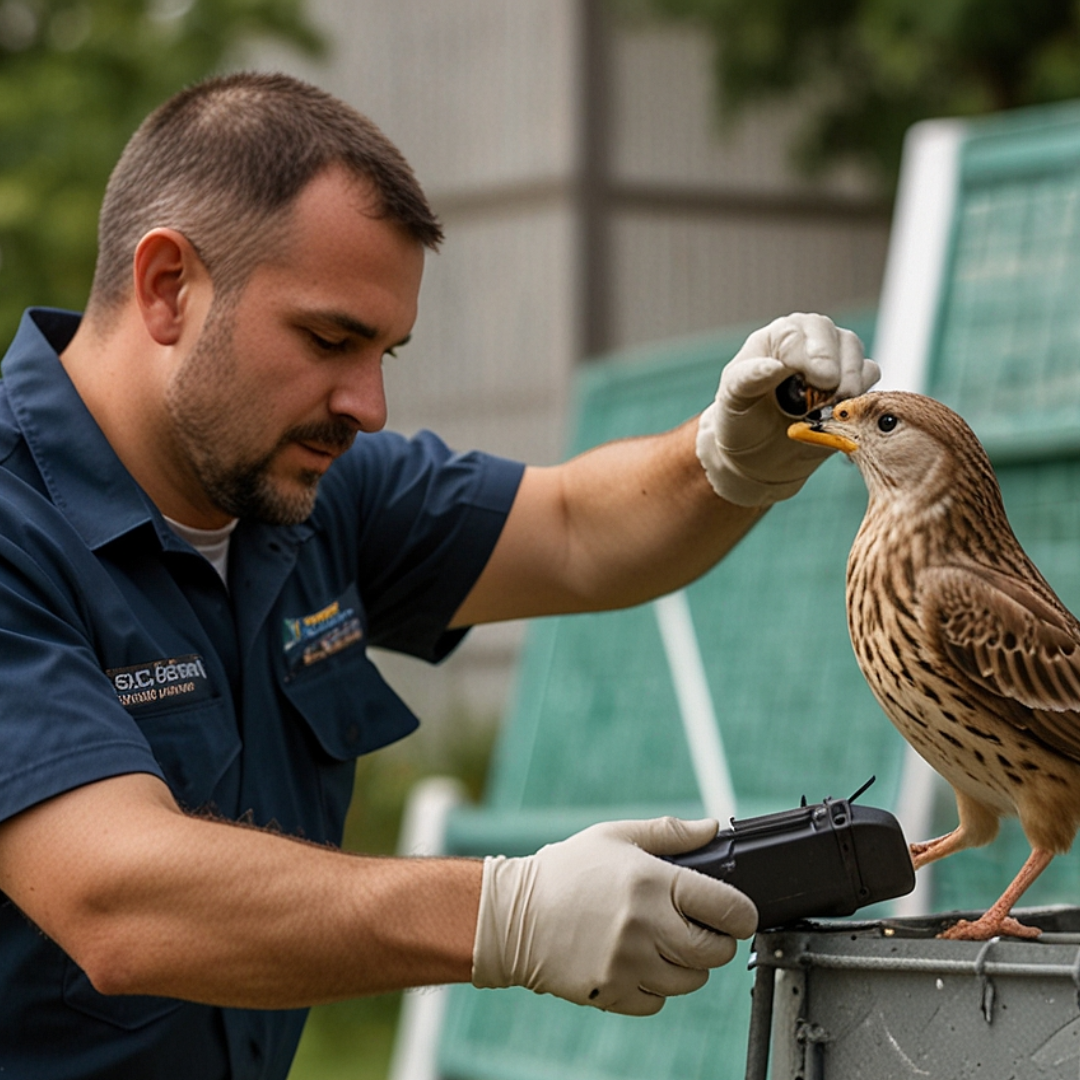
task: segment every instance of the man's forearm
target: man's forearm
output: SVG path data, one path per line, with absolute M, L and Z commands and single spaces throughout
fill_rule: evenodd
M 100 992 L 163 995 L 225 1006 L 287 1008 L 418 985 L 469 980 L 482 871 L 479 860 L 402 859 L 355 856 L 262 831 L 183 815 L 157 779 L 136 774 L 102 782 L 56 798 L 0 826 L 0 887 L 84 968 Z
M 480 580 L 454 618 L 455 625 L 547 614 L 611 609 L 633 605 L 679 588 L 706 572 L 741 539 L 765 511 L 733 505 L 715 494 L 695 453 L 696 418 L 667 433 L 609 442 L 555 467 L 527 469 L 503 534 Z
M 567 463 L 563 477 L 568 513 L 569 556 L 585 608 L 593 610 L 632 605 L 672 591 L 696 579 L 726 555 L 762 515 L 761 509 L 736 506 L 718 497 L 709 484 L 695 452 L 696 417 L 670 432 L 606 444 Z

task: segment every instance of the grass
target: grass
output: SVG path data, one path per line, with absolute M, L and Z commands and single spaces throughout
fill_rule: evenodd
M 453 719 L 434 730 L 426 730 L 358 761 L 355 794 L 346 825 L 343 847 L 347 850 L 387 855 L 395 850 L 404 806 L 411 788 L 423 777 L 434 774 L 455 776 L 463 781 L 473 798 L 480 797 L 496 725 L 465 716 Z M 400 1006 L 400 993 L 315 1007 L 311 1012 L 288 1080 L 386 1080 Z
M 311 1013 L 288 1080 L 383 1080 L 387 1076 L 399 1010 L 400 994 L 376 997 L 316 1007 Z

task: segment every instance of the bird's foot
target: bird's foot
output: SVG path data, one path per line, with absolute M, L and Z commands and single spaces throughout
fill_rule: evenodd
M 986 941 L 993 937 L 1002 935 L 1030 939 L 1038 938 L 1042 931 L 1035 927 L 1026 926 L 1011 916 L 1007 916 L 1003 919 L 992 918 L 985 915 L 974 921 L 962 919 L 945 931 L 938 935 L 940 939 L 978 941 Z

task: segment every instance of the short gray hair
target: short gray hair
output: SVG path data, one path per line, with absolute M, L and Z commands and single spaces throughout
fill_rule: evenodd
M 99 248 L 89 307 L 105 313 L 119 308 L 131 294 L 132 257 L 141 238 L 156 227 L 176 228 L 193 244 L 220 294 L 240 287 L 281 238 L 291 205 L 312 178 L 338 164 L 373 187 L 377 200 L 374 213 L 393 222 L 426 247 L 436 250 L 443 237 L 442 228 L 405 158 L 372 121 L 332 95 L 312 85 L 283 74 L 241 73 L 206 80 L 175 95 L 152 113 L 132 136 L 109 180 L 99 220 Z

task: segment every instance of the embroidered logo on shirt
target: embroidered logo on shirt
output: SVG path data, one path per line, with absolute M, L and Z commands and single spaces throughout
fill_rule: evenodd
M 129 710 L 166 703 L 185 704 L 211 698 L 211 686 L 202 657 L 196 653 L 183 656 L 160 659 L 125 667 L 105 670 L 116 692 L 120 704 Z
M 325 659 L 362 640 L 363 630 L 355 586 L 351 586 L 342 597 L 316 612 L 308 615 L 283 619 L 283 640 L 285 655 L 290 667 L 309 666 Z

